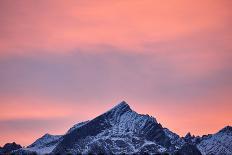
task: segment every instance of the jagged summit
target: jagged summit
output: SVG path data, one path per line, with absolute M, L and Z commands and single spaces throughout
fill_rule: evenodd
M 106 114 L 111 115 L 113 115 L 113 117 L 123 115 L 124 113 L 130 111 L 128 112 L 132 112 L 132 110 L 128 104 L 124 101 L 121 102 L 108 111 L 107 110 Z
M 232 126 L 227 126 L 225 127 L 218 132 L 230 132 L 231 134 L 232 130 Z
M 131 110 L 130 106 L 129 105 L 129 104 L 124 101 L 121 102 L 113 107 L 114 108 L 112 108 L 108 111 L 113 111 L 123 109 Z
M 112 109 L 116 109 L 124 107 L 130 108 L 130 107 L 126 101 L 123 101 L 121 102 L 112 108 Z
M 195 137 L 195 135 L 193 135 L 189 132 L 183 137 L 186 138 L 190 138 L 191 139 Z
M 129 154 L 134 153 L 138 153 L 144 149 L 146 150 L 148 146 L 154 149 L 153 153 L 157 153 L 167 151 L 171 144 L 170 140 L 166 135 L 161 125 L 152 117 L 148 115 L 139 114 L 132 110 L 128 104 L 124 100 L 118 104 L 108 111 L 87 122 L 80 126 L 79 125 L 63 136 L 63 140 L 56 146 L 52 152 L 56 154 L 58 153 L 62 154 L 69 153 L 75 154 L 82 153 L 87 154 L 92 152 L 99 153 L 108 153 L 119 154 L 124 153 Z

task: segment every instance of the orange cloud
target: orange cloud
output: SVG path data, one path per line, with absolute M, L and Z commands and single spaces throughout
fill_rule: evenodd
M 37 99 L 31 100 L 29 96 L 28 99 L 23 99 L 17 98 L 17 100 L 12 98 L 11 99 L 7 99 L 1 100 L 1 103 L 5 103 L 1 105 L 1 108 L 0 121 L 3 120 L 25 119 L 29 118 L 32 119 L 40 119 L 63 118 L 67 116 L 70 112 L 70 109 L 68 109 L 63 105 L 58 107 L 53 105 L 55 104 L 48 100 L 39 100 Z
M 161 1 L 146 0 L 146 1 L 93 1 L 89 2 L 69 1 L 41 1 L 37 2 L 24 0 L 22 1 L 15 1 L 14 3 L 7 1 L 1 1 L 0 30 L 0 47 L 1 54 L 6 54 L 10 52 L 16 53 L 48 51 L 52 52 L 61 53 L 78 49 L 89 49 L 94 51 L 98 45 L 107 45 L 130 51 L 144 51 L 143 43 L 147 41 L 152 42 L 169 41 L 199 33 L 219 31 L 225 33 L 232 33 L 228 28 L 230 23 L 228 22 L 231 16 L 231 12 L 229 6 L 230 1 L 212 1 L 208 0 L 204 1 L 185 1 L 181 0 Z
M 1 106 L 0 121 L 28 119 L 39 119 L 43 120 L 50 119 L 72 119 L 83 120 L 93 118 L 100 114 L 102 111 L 102 109 L 107 109 L 107 108 L 101 105 L 95 108 L 95 110 L 90 113 L 88 112 L 89 110 L 89 105 L 94 102 L 80 101 L 79 101 L 75 103 L 71 103 L 67 101 L 66 103 L 59 101 L 52 100 L 48 98 L 34 97 L 33 98 L 29 96 L 24 97 L 22 96 L 16 96 L 8 98 L 2 97 L 1 101 L 0 99 Z M 80 104 L 84 104 L 81 107 Z

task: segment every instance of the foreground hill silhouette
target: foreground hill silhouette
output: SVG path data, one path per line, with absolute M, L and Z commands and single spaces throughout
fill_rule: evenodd
M 232 154 L 232 127 L 228 126 L 219 131 L 218 133 L 201 137 L 194 137 L 189 132 L 185 137 L 181 137 L 161 125 L 155 118 L 148 115 L 139 114 L 132 110 L 128 104 L 124 101 L 123 101 L 108 111 L 91 120 L 79 123 L 75 125 L 67 131 L 67 133 L 63 135 L 54 135 L 46 134 L 37 140 L 32 144 L 25 148 L 20 148 L 10 152 L 16 154 L 31 154 L 35 153 L 40 154 L 110 154 L 142 154 L 146 153 L 151 154 L 191 154 L 195 155 L 200 154 Z

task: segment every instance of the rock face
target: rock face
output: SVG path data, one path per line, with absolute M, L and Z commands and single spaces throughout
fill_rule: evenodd
M 182 148 L 178 150 L 175 154 L 178 155 L 201 155 L 201 153 L 197 148 L 195 145 L 186 143 L 187 144 L 185 144 L 181 147 Z
M 162 127 L 162 125 L 157 122 L 155 118 L 148 115 L 139 114 L 132 110 L 127 103 L 123 101 L 113 108 L 92 120 L 79 123 L 70 128 L 64 135 L 60 136 L 46 134 L 37 140 L 32 144 L 25 148 L 21 148 L 10 153 L 19 154 L 73 154 L 139 154 L 170 154 L 183 155 L 218 154 L 232 154 L 232 127 L 228 126 L 218 132 L 218 133 L 201 137 L 197 136 L 193 136 L 189 133 L 184 137 L 180 137 L 168 129 Z M 2 149 L 0 147 L 0 155 Z

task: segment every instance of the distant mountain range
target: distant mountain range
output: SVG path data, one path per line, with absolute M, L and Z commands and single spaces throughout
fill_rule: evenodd
M 202 155 L 214 154 L 219 155 L 224 154 L 232 155 L 232 127 L 228 126 L 216 133 L 203 136 L 192 136 L 189 132 L 185 137 L 181 137 L 168 129 L 163 127 L 160 123 L 157 122 L 155 118 L 148 115 L 139 114 L 132 110 L 128 104 L 123 101 L 110 110 L 97 117 L 92 120 L 76 124 L 63 135 L 54 135 L 46 134 L 27 147 L 22 149 L 21 146 L 14 143 L 8 143 L 7 145 L 0 149 L 0 154 L 5 154 L 9 153 L 16 154 L 164 154 L 197 155 L 204 154 Z

